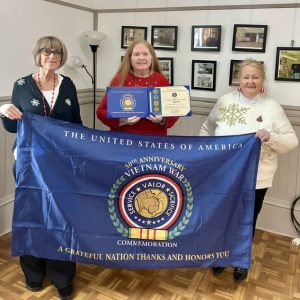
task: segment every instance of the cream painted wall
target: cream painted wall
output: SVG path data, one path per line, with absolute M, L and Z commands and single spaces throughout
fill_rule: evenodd
M 217 98 L 233 89 L 229 84 L 230 59 L 242 60 L 248 58 L 253 58 L 264 61 L 266 67 L 268 79 L 266 83 L 266 87 L 269 94 L 282 104 L 300 106 L 300 82 L 294 82 L 274 81 L 275 68 L 276 46 L 289 46 L 292 39 L 296 40 L 296 46 L 300 46 L 300 21 L 294 16 L 300 16 L 300 8 L 284 8 L 276 9 L 257 9 L 193 11 L 146 12 L 118 13 L 99 13 L 99 30 L 105 32 L 108 36 L 101 47 L 98 56 L 99 60 L 98 83 L 99 87 L 104 88 L 109 83 L 111 78 L 117 69 L 120 62 L 120 57 L 126 52 L 121 47 L 121 25 L 144 26 L 148 27 L 148 41 L 151 41 L 151 25 L 178 25 L 178 51 L 169 51 L 157 50 L 157 56 L 174 57 L 175 85 L 191 84 L 192 59 L 217 60 L 217 69 L 216 92 L 208 91 L 191 90 L 191 95 L 197 97 Z M 264 24 L 268 25 L 266 53 L 252 52 L 232 52 L 232 46 L 233 24 Z M 222 25 L 221 52 L 207 52 L 191 51 L 191 25 L 208 25 Z
M 243 59 L 251 57 L 264 61 L 267 69 L 268 77 L 267 90 L 282 104 L 299 106 L 300 84 L 292 82 L 274 81 L 276 46 L 290 46 L 290 39 L 295 39 L 298 46 L 297 38 L 300 34 L 300 22 L 297 17 L 300 13 L 300 8 L 282 9 L 212 10 L 208 11 L 162 12 L 136 13 L 99 13 L 98 29 L 108 34 L 108 38 L 101 44 L 97 54 L 98 63 L 97 88 L 104 88 L 108 85 L 120 62 L 120 58 L 125 52 L 121 47 L 121 25 L 139 25 L 148 27 L 148 40 L 150 41 L 151 25 L 175 25 L 179 27 L 177 51 L 157 51 L 158 56 L 174 57 L 175 84 L 191 84 L 191 59 L 217 60 L 217 87 L 216 92 L 192 90 L 192 96 L 212 98 L 216 98 L 232 89 L 228 84 L 230 63 L 230 59 Z M 0 77 L 0 96 L 7 96 L 11 94 L 12 83 L 19 77 L 36 70 L 31 57 L 31 50 L 36 40 L 42 35 L 51 34 L 59 36 L 66 44 L 70 55 L 80 55 L 84 63 L 92 72 L 92 54 L 82 35 L 84 31 L 93 28 L 93 13 L 41 0 L 10 0 L 2 3 L 0 10 L 0 34 L 2 38 L 0 53 L 2 59 L 2 71 L 5 76 Z M 234 23 L 265 24 L 269 25 L 268 32 L 266 53 L 231 52 L 233 25 Z M 255 3 L 261 4 L 261 1 L 248 0 L 236 1 L 223 0 L 219 1 L 213 0 L 202 1 L 190 0 L 183 2 L 178 0 L 152 1 L 139 0 L 125 1 L 115 0 L 111 2 L 98 0 L 91 1 L 77 0 L 71 0 L 66 2 L 80 5 L 93 6 L 97 8 L 148 7 L 149 5 L 153 7 L 204 5 L 231 5 Z M 191 38 L 191 25 L 222 24 L 222 43 L 220 52 L 196 52 L 190 50 Z M 59 71 L 72 78 L 79 89 L 92 87 L 91 80 L 87 73 L 82 69 L 74 69 L 67 65 Z M 262 3 L 289 3 L 289 1 L 265 0 Z
M 20 77 L 35 71 L 37 69 L 33 62 L 31 52 L 35 43 L 41 36 L 48 35 L 54 35 L 62 39 L 66 45 L 70 55 L 78 54 L 81 55 L 85 63 L 89 62 L 92 55 L 88 45 L 82 39 L 82 33 L 86 30 L 93 29 L 93 14 L 91 13 L 68 7 L 60 6 L 40 0 L 11 0 L 2 2 L 0 8 L 0 27 L 1 45 L 0 49 L 1 65 L 0 90 L 0 97 L 11 95 L 12 86 L 14 81 Z M 73 79 L 78 88 L 89 88 L 92 86 L 90 78 L 83 70 L 75 70 L 67 65 L 59 70 Z
M 93 27 L 93 14 L 91 13 L 38 0 L 11 0 L 2 2 L 0 8 L 0 33 L 1 39 L 0 50 L 1 64 L 0 87 L 0 105 L 2 104 L 1 97 L 8 98 L 11 94 L 13 83 L 16 79 L 35 71 L 37 69 L 33 62 L 31 54 L 32 48 L 39 37 L 46 35 L 55 35 L 61 38 L 65 42 L 70 54 L 80 54 L 87 63 L 89 61 L 91 54 L 89 47 L 82 39 L 82 32 Z M 0 123 L 0 235 L 1 235 L 11 230 L 11 221 L 13 205 L 14 182 L 12 174 L 12 164 L 13 162 L 11 148 L 15 135 L 6 133 Z M 92 86 L 90 78 L 83 69 L 75 70 L 67 65 L 59 71 L 71 77 L 79 89 L 91 88 Z M 91 127 L 91 106 L 88 112 L 83 111 L 85 124 Z

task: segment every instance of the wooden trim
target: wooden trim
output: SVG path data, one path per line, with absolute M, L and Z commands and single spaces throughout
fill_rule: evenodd
M 218 99 L 209 98 L 211 99 L 196 97 L 191 97 L 191 101 L 192 111 L 193 114 L 198 115 L 208 116 L 208 115 L 210 111 L 213 107 L 217 100 Z M 300 107 L 296 106 L 285 105 L 281 105 L 283 108 L 286 114 L 292 125 L 299 126 L 300 126 Z
M 207 10 L 229 10 L 252 9 L 272 9 L 291 8 L 295 8 L 300 7 L 300 3 L 285 3 L 287 4 L 281 3 L 283 4 L 258 4 L 252 5 L 254 4 L 240 5 L 224 5 L 206 6 L 208 5 L 201 6 L 197 6 L 175 7 L 166 7 L 144 8 L 137 8 L 115 9 L 98 9 L 97 12 L 100 13 L 117 13 L 140 12 L 145 12 L 178 11 L 184 11 Z
M 1 103 L 2 102 L 7 102 L 11 100 L 11 97 L 9 96 L 4 96 L 0 97 L 0 99 L 0 105 L 4 103 Z
M 94 9 L 79 5 L 69 3 L 64 1 L 58 0 L 44 0 L 44 1 L 53 3 L 77 9 L 94 13 L 94 24 L 95 22 L 95 14 L 103 13 L 117 13 L 140 12 L 150 12 L 173 11 L 184 11 L 207 10 L 229 10 L 252 9 L 273 9 L 292 8 L 296 8 L 300 7 L 300 3 L 290 3 L 268 4 L 252 4 L 238 5 L 240 4 L 234 5 L 216 5 L 208 6 L 210 5 L 196 6 L 187 6 L 165 7 L 143 8 L 126 8 L 122 9 L 118 8 L 114 9 Z
M 93 30 L 97 31 L 98 29 L 99 20 L 98 22 L 99 19 L 99 14 L 95 11 L 94 10 L 93 17 Z
M 70 3 L 64 1 L 56 0 L 45 0 L 43 1 L 49 2 L 60 5 L 73 8 L 75 9 L 79 9 L 80 10 L 89 12 L 94 13 L 97 11 L 94 9 L 83 6 Z
M 274 197 L 266 195 L 264 199 L 264 205 L 268 205 L 278 207 L 276 208 L 281 208 L 290 210 L 291 209 L 291 205 L 292 204 L 288 203 L 282 199 L 281 199 Z M 300 212 L 300 206 L 299 208 L 297 204 L 294 209 L 295 212 Z
M 195 97 L 191 97 L 192 114 L 199 115 L 207 116 L 213 107 L 217 100 L 216 98 Z M 282 105 L 282 106 L 292 125 L 300 126 L 300 106 Z M 92 96 L 93 90 L 91 89 L 79 89 L 77 91 L 79 102 L 82 105 L 89 104 L 93 102 L 93 94 Z M 106 89 L 96 89 L 96 98 L 99 102 L 103 95 Z M 11 96 L 4 96 L 0 98 L 0 105 L 7 102 L 11 101 Z
M 8 204 L 10 204 L 14 202 L 14 195 L 12 194 L 8 195 L 4 196 L 6 197 L 0 198 L 0 208 Z

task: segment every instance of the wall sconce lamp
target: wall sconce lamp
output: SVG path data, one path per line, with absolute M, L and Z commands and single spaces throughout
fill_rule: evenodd
M 93 128 L 95 128 L 96 110 L 96 68 L 96 56 L 97 50 L 100 44 L 107 36 L 107 35 L 99 31 L 91 30 L 84 32 L 84 35 L 90 47 L 93 54 L 93 76 L 91 76 L 93 80 L 93 115 L 94 113 L 93 122 Z M 81 66 L 85 68 L 86 69 L 83 65 Z

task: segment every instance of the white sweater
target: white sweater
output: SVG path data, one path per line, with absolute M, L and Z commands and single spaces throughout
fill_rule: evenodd
M 241 134 L 256 132 L 260 129 L 265 129 L 269 131 L 271 137 L 269 141 L 262 144 L 256 184 L 256 189 L 266 188 L 272 186 L 273 178 L 277 168 L 277 160 L 278 154 L 284 154 L 296 147 L 298 143 L 298 140 L 292 126 L 289 121 L 282 108 L 276 101 L 266 96 L 259 95 L 252 99 L 245 98 L 241 92 L 234 91 L 219 98 L 214 107 L 200 129 L 200 135 L 221 136 Z

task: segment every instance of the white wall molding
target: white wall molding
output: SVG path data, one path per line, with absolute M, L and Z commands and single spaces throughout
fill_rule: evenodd
M 84 11 L 90 12 L 93 13 L 97 11 L 95 9 L 80 5 L 74 4 L 68 2 L 57 0 L 44 0 L 44 1 L 53 3 L 55 4 L 64 6 L 72 8 L 77 9 Z
M 213 107 L 217 100 L 212 98 L 211 99 L 196 97 L 191 97 L 191 102 L 192 110 L 193 114 L 197 114 L 205 116 L 209 116 L 208 115 L 210 111 Z M 283 108 L 292 125 L 300 126 L 300 106 L 282 105 L 281 105 Z
M 274 9 L 291 8 L 295 8 L 300 7 L 300 3 L 289 3 L 285 4 L 283 3 L 281 4 L 257 4 L 253 5 L 249 4 L 243 5 L 214 5 L 210 6 L 206 5 L 200 6 L 195 6 L 173 7 L 165 7 L 143 8 L 134 8 L 112 9 L 98 9 L 97 12 L 101 14 L 108 13 L 119 13 L 140 12 L 159 12 L 164 11 L 168 12 L 173 11 L 190 11 L 213 10 L 230 10 L 253 9 L 257 10 L 260 9 Z
M 284 201 L 281 199 L 268 196 L 266 196 L 264 200 L 264 205 L 268 205 L 273 206 L 278 208 L 289 209 L 291 208 L 291 205 L 285 201 Z M 296 206 L 295 208 L 295 212 L 300 212 L 300 206 Z M 295 199 L 291 199 L 291 204 L 292 202 Z
M 252 9 L 270 9 L 295 8 L 300 7 L 300 3 L 270 3 L 250 4 L 218 5 L 196 5 L 176 6 L 170 7 L 172 6 L 148 7 L 133 7 L 121 8 L 99 9 L 94 9 L 86 6 L 75 4 L 69 2 L 58 0 L 44 0 L 44 1 L 72 8 L 90 12 L 95 13 L 117 13 L 140 12 L 151 12 L 174 11 L 194 11 L 199 10 L 197 11 L 206 10 L 229 10 Z
M 2 198 L 0 198 L 0 208 L 8 204 L 10 204 L 14 202 L 14 194 L 9 194 Z
M 258 218 L 256 227 L 262 230 L 286 236 L 293 237 L 299 237 L 296 230 L 293 225 L 291 220 L 290 213 L 290 208 L 288 207 L 278 206 L 268 202 L 269 201 L 265 201 L 261 211 Z M 298 221 L 300 221 L 300 214 L 299 209 L 295 210 L 295 215 Z
M 209 112 L 213 107 L 217 100 L 216 98 L 194 97 L 192 95 L 191 100 L 192 113 L 196 115 L 208 116 Z M 294 125 L 300 126 L 300 106 L 281 105 L 283 108 L 291 123 Z M 88 89 L 77 89 L 78 98 L 80 105 L 91 104 L 93 103 L 93 89 L 92 88 Z M 96 94 L 97 104 L 100 101 L 105 91 L 104 89 L 97 89 Z M 0 98 L 0 105 L 11 101 L 11 96 L 4 96 Z
M 0 236 L 1 236 L 11 231 L 12 220 L 13 210 L 14 197 L 13 193 L 2 198 L 0 198 Z

